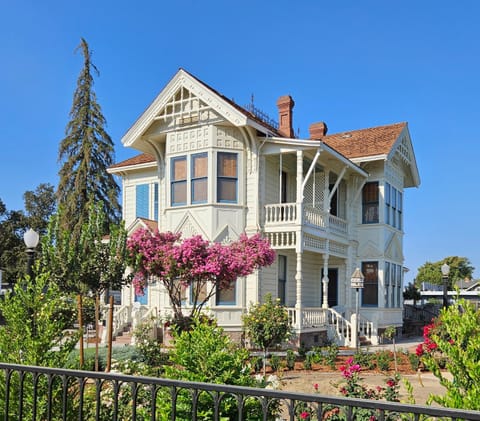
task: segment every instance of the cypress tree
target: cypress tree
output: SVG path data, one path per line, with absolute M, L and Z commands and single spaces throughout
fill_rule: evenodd
M 114 163 L 114 148 L 113 141 L 105 130 L 106 122 L 93 89 L 93 72 L 99 77 L 99 71 L 91 60 L 91 52 L 86 41 L 82 37 L 81 42 L 76 51 L 81 50 L 84 60 L 84 65 L 79 75 L 70 113 L 70 120 L 66 127 L 65 138 L 61 141 L 59 149 L 58 160 L 61 164 L 57 194 L 58 205 L 63 209 L 61 227 L 78 235 L 82 226 L 88 218 L 88 209 L 95 203 L 103 203 L 104 211 L 106 216 L 105 225 L 106 231 L 110 223 L 117 223 L 120 219 L 120 206 L 118 200 L 119 188 L 112 175 L 106 172 L 107 168 Z

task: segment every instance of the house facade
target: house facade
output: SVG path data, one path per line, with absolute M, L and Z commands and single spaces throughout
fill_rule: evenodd
M 123 217 L 130 233 L 141 227 L 153 230 L 180 232 L 184 238 L 199 234 L 213 242 L 230 242 L 244 232 L 249 235 L 260 232 L 268 238 L 277 255 L 274 264 L 238 281 L 233 290 L 219 291 L 207 306 L 221 325 L 234 336 L 242 332 L 241 316 L 251 303 L 258 302 L 269 292 L 288 308 L 299 342 L 308 345 L 319 343 L 328 336 L 342 344 L 353 345 L 361 334 L 377 344 L 383 328 L 402 325 L 403 255 L 403 195 L 405 188 L 419 186 L 419 177 L 407 123 L 402 123 L 329 135 L 324 122 L 310 125 L 308 138 L 296 138 L 293 131 L 293 114 L 294 102 L 289 95 L 278 98 L 278 124 L 254 108 L 239 106 L 181 68 L 122 138 L 123 146 L 137 150 L 141 154 L 110 167 L 109 172 L 122 178 Z M 168 314 L 170 303 L 161 283 L 151 280 L 144 296 L 136 296 L 132 287 L 123 288 L 121 304 L 117 309 L 118 323 L 148 314 Z M 358 291 L 351 287 L 351 274 L 359 267 L 364 275 L 364 287 Z M 357 294 L 360 308 L 358 322 L 356 312 Z

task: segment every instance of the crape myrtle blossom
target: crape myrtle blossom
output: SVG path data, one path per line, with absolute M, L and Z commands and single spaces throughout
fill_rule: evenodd
M 245 234 L 240 235 L 238 240 L 227 245 L 216 243 L 210 243 L 199 235 L 181 240 L 181 233 L 157 232 L 152 233 L 145 229 L 138 229 L 128 240 L 127 245 L 130 255 L 130 262 L 136 272 L 133 281 L 136 294 L 142 294 L 148 278 L 152 276 L 164 284 L 169 294 L 175 318 L 183 317 L 181 304 L 186 288 L 191 286 L 193 306 L 189 316 L 194 316 L 216 291 L 232 288 L 238 277 L 246 276 L 254 272 L 258 268 L 271 265 L 275 258 L 275 253 L 267 241 L 258 234 L 249 237 Z

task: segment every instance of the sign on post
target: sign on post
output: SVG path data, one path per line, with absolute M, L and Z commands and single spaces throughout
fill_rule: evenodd
M 351 277 L 351 288 L 364 288 L 364 276 L 358 267 L 357 267 Z

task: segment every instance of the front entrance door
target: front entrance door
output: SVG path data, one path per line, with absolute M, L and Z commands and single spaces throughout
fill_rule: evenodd
M 328 287 L 328 308 L 333 307 L 338 305 L 338 268 L 329 268 L 328 271 L 328 276 L 329 280 Z

